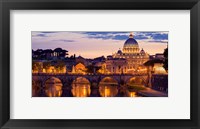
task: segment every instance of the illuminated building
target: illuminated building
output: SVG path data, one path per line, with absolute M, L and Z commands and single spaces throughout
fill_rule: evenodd
M 36 73 L 43 72 L 43 62 L 41 61 L 35 61 L 33 62 L 32 63 L 32 73 Z
M 85 74 L 87 69 L 86 68 L 84 64 L 80 63 L 78 63 L 78 64 L 72 67 L 72 73 L 81 74 Z
M 164 69 L 166 68 L 164 68 L 162 63 L 155 63 L 153 68 L 154 74 L 167 74 L 166 70 Z
M 107 59 L 106 63 L 107 65 L 107 69 L 112 73 L 133 73 L 141 71 L 139 70 L 144 68 L 143 64 L 147 61 L 149 60 L 149 54 L 148 54 L 142 49 L 140 50 L 138 43 L 134 38 L 132 33 L 130 33 L 129 37 L 125 42 L 123 48 L 123 50 L 118 50 L 118 52 L 113 54 L 111 59 Z
M 115 73 L 119 74 L 123 73 L 127 73 L 127 63 L 126 59 L 120 58 L 122 59 L 118 58 L 112 58 L 114 59 L 110 59 L 106 60 L 106 68 L 109 72 L 110 73 Z
M 76 63 L 80 63 L 84 65 L 88 64 L 87 63 L 86 59 L 81 56 L 79 56 L 75 59 L 76 61 Z
M 100 64 L 101 69 L 98 70 L 98 73 L 105 74 L 110 72 L 106 69 L 106 62 L 105 64 L 104 62 Z
M 65 65 L 58 67 L 55 66 L 50 62 L 42 60 L 43 61 L 34 61 L 32 64 L 32 73 L 66 73 L 67 71 L 67 69 Z

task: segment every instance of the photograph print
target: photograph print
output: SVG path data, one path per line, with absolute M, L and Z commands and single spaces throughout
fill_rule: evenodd
M 141 31 L 121 32 L 107 31 L 103 32 L 95 31 L 97 32 L 69 31 L 31 31 L 32 53 L 32 97 L 131 97 L 135 98 L 140 97 L 168 97 L 168 31 Z

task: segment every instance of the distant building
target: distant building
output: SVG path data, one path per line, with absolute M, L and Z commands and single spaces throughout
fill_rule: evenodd
M 156 74 L 167 74 L 167 73 L 164 67 L 163 68 L 163 63 L 154 63 L 153 69 L 153 73 Z
M 82 65 L 87 65 L 87 60 L 81 56 L 79 56 L 75 59 L 77 64 L 80 63 L 84 64 Z
M 107 59 L 103 56 L 99 57 L 93 59 L 93 63 L 96 63 L 105 61 Z
M 52 62 L 54 61 L 40 60 L 36 60 L 38 61 L 33 61 L 32 64 L 32 73 L 66 73 L 67 71 L 66 65 L 63 64 L 62 66 L 55 66 L 59 64 L 58 62 L 56 63 Z
M 114 59 L 110 59 L 105 61 L 106 65 L 106 69 L 110 72 L 107 73 L 115 73 L 113 74 L 117 73 L 115 74 L 127 73 L 127 60 L 122 58 L 112 58 Z
M 87 69 L 86 68 L 84 64 L 83 63 L 80 63 L 76 64 L 76 65 L 72 67 L 72 72 L 70 73 L 77 74 L 85 74 Z
M 149 60 L 149 54 L 147 53 L 142 49 L 140 50 L 138 43 L 133 37 L 133 36 L 132 32 L 129 36 L 129 37 L 125 42 L 123 48 L 123 50 L 118 50 L 118 52 L 113 54 L 111 59 L 110 55 L 107 59 L 109 60 L 107 62 L 106 60 L 107 69 L 111 69 L 109 68 L 113 67 L 111 68 L 116 70 L 111 70 L 111 73 L 119 73 L 119 68 L 121 72 L 123 71 L 125 73 L 133 73 L 138 72 L 139 69 L 144 67 L 143 64 L 147 61 Z M 117 63 L 124 63 L 121 65 L 116 66 Z
M 111 55 L 107 56 L 108 61 L 109 60 L 114 58 L 112 57 L 114 56 Z

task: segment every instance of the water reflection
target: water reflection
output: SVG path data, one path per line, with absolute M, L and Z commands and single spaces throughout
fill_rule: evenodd
M 99 90 L 101 97 L 115 97 L 117 95 L 118 91 L 118 90 L 117 86 L 107 85 L 100 85 L 99 88 Z
M 127 97 L 137 97 L 138 96 L 136 91 L 128 89 L 127 88 L 127 92 L 125 93 L 127 93 Z
M 39 96 L 56 97 L 61 97 L 59 96 L 68 97 L 138 97 L 138 90 L 142 90 L 142 85 L 140 84 L 139 86 L 138 81 L 138 80 L 134 78 L 130 79 L 129 83 L 126 85 L 119 85 L 116 81 L 111 78 L 105 78 L 100 81 L 99 86 L 97 83 L 93 83 L 93 85 L 91 86 L 89 81 L 85 78 L 81 77 L 75 79 L 72 84 L 64 87 L 60 79 L 53 77 L 52 77 L 45 82 L 44 90 L 40 89 L 39 87 L 39 83 L 34 83 L 36 82 L 32 81 L 32 96 L 35 97 Z M 139 82 L 141 81 L 140 79 Z
M 133 89 L 129 89 L 126 87 L 121 89 L 116 85 L 108 85 L 110 84 L 104 85 L 106 84 L 102 85 L 99 85 L 99 89 L 91 89 L 89 84 L 85 84 L 77 83 L 76 84 L 72 84 L 72 89 L 71 91 L 74 97 L 138 97 L 137 92 Z
M 37 97 L 39 94 L 40 89 L 38 85 L 37 87 L 37 83 L 36 85 L 35 81 L 32 81 L 32 95 L 33 97 Z
M 140 85 L 144 82 L 143 81 L 141 78 L 137 77 L 133 77 L 129 79 L 128 84 L 129 85 Z
M 51 97 L 60 97 L 62 94 L 62 86 L 63 86 L 61 82 L 58 78 L 53 77 L 49 79 L 48 79 L 45 84 L 45 92 L 46 96 Z
M 71 90 L 74 97 L 86 97 L 90 96 L 91 91 L 90 86 L 90 85 L 89 81 L 85 78 L 80 77 L 76 79 L 75 79 L 72 84 L 72 90 Z
M 107 77 L 103 78 L 100 82 L 99 86 L 99 90 L 101 97 L 113 97 L 117 96 L 118 90 L 118 86 L 117 88 L 118 84 L 117 81 L 110 77 Z
M 76 83 L 78 84 L 72 84 L 72 93 L 74 97 L 86 97 L 90 96 L 91 90 L 90 89 L 90 85 L 88 84 L 80 84 Z

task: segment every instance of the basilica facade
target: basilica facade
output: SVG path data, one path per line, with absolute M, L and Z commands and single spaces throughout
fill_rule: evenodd
M 143 65 L 145 62 L 149 60 L 149 54 L 144 51 L 144 50 L 139 48 L 139 44 L 138 43 L 134 38 L 133 33 L 130 33 L 129 37 L 125 42 L 122 50 L 119 50 L 106 60 L 106 67 L 110 73 L 118 73 L 116 74 L 123 73 L 135 73 L 140 72 L 138 73 L 145 72 L 146 70 L 146 69 Z

